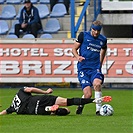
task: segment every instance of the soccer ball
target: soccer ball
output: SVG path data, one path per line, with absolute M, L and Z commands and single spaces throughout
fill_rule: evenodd
M 108 104 L 104 104 L 100 109 L 100 115 L 105 116 L 109 116 L 113 115 L 114 111 L 114 110 L 112 106 Z

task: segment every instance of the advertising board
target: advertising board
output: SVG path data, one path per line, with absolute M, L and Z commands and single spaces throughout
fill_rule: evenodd
M 78 82 L 77 77 L 77 61 L 75 57 L 73 57 L 72 50 L 73 41 L 63 42 L 62 41 L 58 42 L 55 39 L 54 43 L 50 43 L 46 41 L 45 43 L 40 42 L 38 41 L 34 41 L 29 43 L 21 41 L 22 42 L 16 43 L 15 42 L 15 41 L 11 43 L 6 42 L 0 44 L 0 70 L 1 82 L 56 82 Z M 133 74 L 133 45 L 131 42 L 127 43 L 116 43 L 112 42 L 114 43 L 108 43 L 107 55 L 106 56 L 102 67 L 102 71 L 105 76 L 105 81 L 110 82 L 107 80 L 111 79 L 115 82 L 117 77 L 118 81 L 125 81 L 132 82 Z

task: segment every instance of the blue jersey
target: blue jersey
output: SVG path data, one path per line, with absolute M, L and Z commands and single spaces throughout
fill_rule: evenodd
M 77 66 L 78 70 L 78 71 L 85 70 L 91 70 L 89 71 L 99 69 L 101 68 L 100 63 L 100 53 L 101 49 L 107 48 L 107 38 L 104 36 L 100 34 L 97 38 L 94 38 L 91 34 L 91 32 L 81 32 L 79 35 L 77 42 L 81 43 L 79 50 L 79 55 L 85 58 L 86 59 L 81 62 L 78 62 Z

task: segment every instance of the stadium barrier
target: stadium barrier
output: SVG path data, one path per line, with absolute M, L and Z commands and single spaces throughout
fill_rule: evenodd
M 128 11 L 133 10 L 132 5 L 133 5 L 133 1 L 131 0 L 122 0 L 124 1 L 120 0 L 102 0 L 101 3 L 102 7 L 102 11 L 121 11 L 125 10 Z
M 69 83 L 78 83 L 77 74 L 77 60 L 73 56 L 72 52 L 72 48 L 74 41 L 73 39 L 67 40 L 54 40 L 34 39 L 1 39 L 0 42 L 0 83 L 45 83 L 49 82 L 60 83 L 64 82 Z M 108 39 L 108 47 L 107 54 L 102 67 L 102 71 L 105 76 L 105 83 L 133 83 L 133 60 L 132 56 L 133 39 Z

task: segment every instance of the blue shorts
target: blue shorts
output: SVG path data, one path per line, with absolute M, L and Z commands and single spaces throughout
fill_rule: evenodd
M 103 84 L 104 79 L 104 75 L 98 70 L 91 71 L 83 70 L 84 71 L 79 71 L 78 73 L 78 77 L 80 84 L 82 88 L 82 90 L 87 86 L 91 86 L 89 87 L 93 86 L 93 83 L 94 79 L 98 78 L 99 79 L 102 81 Z

